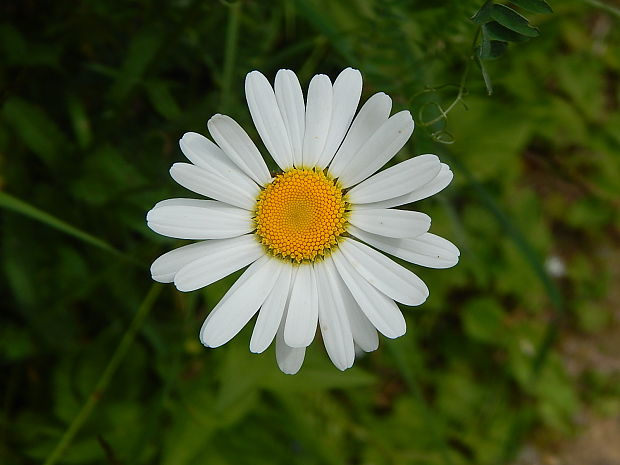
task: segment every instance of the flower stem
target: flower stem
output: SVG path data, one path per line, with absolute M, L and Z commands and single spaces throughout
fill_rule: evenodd
M 92 392 L 61 438 L 54 449 L 47 458 L 43 465 L 54 465 L 60 458 L 90 416 L 97 405 L 105 393 L 109 384 L 134 341 L 136 335 L 153 306 L 162 288 L 160 284 L 153 284 L 140 305 L 130 325 L 123 336 L 120 342 Z

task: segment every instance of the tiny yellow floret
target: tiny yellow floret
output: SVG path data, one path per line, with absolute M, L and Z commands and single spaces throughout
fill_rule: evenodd
M 262 243 L 273 255 L 298 262 L 306 260 L 312 261 L 325 255 L 332 248 L 337 245 L 337 238 L 346 231 L 346 213 L 347 203 L 341 188 L 321 171 L 292 168 L 278 175 L 261 192 L 258 197 L 255 216 L 256 232 Z

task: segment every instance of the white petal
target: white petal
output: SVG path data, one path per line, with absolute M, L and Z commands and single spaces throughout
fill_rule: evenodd
M 427 198 L 439 192 L 449 185 L 453 178 L 453 174 L 447 165 L 442 163 L 441 169 L 437 176 L 424 185 L 405 195 L 391 199 L 373 203 L 359 205 L 355 208 L 387 208 L 406 204 Z
M 415 237 L 428 231 L 431 224 L 431 218 L 424 213 L 406 210 L 390 209 L 360 209 L 356 208 L 350 212 L 349 221 L 352 225 L 369 232 L 385 236 L 398 238 L 407 237 Z
M 350 126 L 359 102 L 362 90 L 362 78 L 361 74 L 358 70 L 350 68 L 345 68 L 336 79 L 333 86 L 333 99 L 331 121 L 329 128 L 329 133 L 321 155 L 317 163 L 319 167 L 324 168 L 329 164 L 337 150 L 341 144 Z
M 383 93 L 378 93 L 370 97 L 362 107 L 352 124 L 341 146 L 337 152 L 329 167 L 330 174 L 335 177 L 340 177 L 352 159 L 358 151 L 368 140 L 388 119 L 392 104 L 390 97 Z
M 271 178 L 267 167 L 258 149 L 247 134 L 236 121 L 226 115 L 216 114 L 207 123 L 210 132 L 213 138 L 231 160 L 246 174 L 260 185 L 264 185 L 270 182 Z
M 216 173 L 207 170 L 192 164 L 184 163 L 174 163 L 170 170 L 170 174 L 175 181 L 182 186 L 196 193 L 248 210 L 253 210 L 256 205 L 256 199 L 260 191 L 259 187 L 253 182 L 247 178 L 250 184 L 233 183 L 228 179 Z
M 449 241 L 439 236 L 429 233 L 425 233 L 413 239 L 409 238 L 395 239 L 368 233 L 352 226 L 351 225 L 348 232 L 376 248 L 394 256 L 415 264 L 431 268 L 449 268 L 457 264 L 459 260 L 460 252 L 458 248 Z
M 219 206 L 226 206 L 222 202 L 210 200 L 201 199 L 179 198 L 174 198 L 170 199 L 167 199 L 160 201 L 154 205 L 153 210 L 161 207 L 168 206 L 190 206 L 203 207 L 201 206 L 217 208 Z
M 352 186 L 362 181 L 377 171 L 391 159 L 404 145 L 413 133 L 414 125 L 413 119 L 408 111 L 401 111 L 388 119 L 368 140 L 353 157 L 340 177 L 340 181 L 345 188 Z
M 204 255 L 204 250 L 208 248 L 208 241 L 204 241 L 183 246 L 168 252 L 158 257 L 152 264 L 150 269 L 153 280 L 163 283 L 168 283 L 173 282 L 175 274 L 184 266 L 194 260 L 198 259 Z
M 311 168 L 315 166 L 324 148 L 328 136 L 332 113 L 332 109 L 333 93 L 331 81 L 326 75 L 320 74 L 314 76 L 309 85 L 307 100 L 305 127 L 305 132 L 303 146 L 303 166 L 307 168 Z
M 292 285 L 292 290 L 284 332 L 284 338 L 287 345 L 294 348 L 303 347 L 310 345 L 315 336 L 318 318 L 318 300 L 317 283 L 315 272 L 314 265 L 310 264 L 303 264 L 298 267 L 297 272 Z
M 352 303 L 346 307 L 349 320 L 354 341 L 364 352 L 371 352 L 377 349 L 379 345 L 379 340 L 377 331 L 350 294 L 350 291 L 345 287 L 345 291 L 347 292 Z
M 389 338 L 394 338 L 402 336 L 406 331 L 406 322 L 396 303 L 365 280 L 351 265 L 341 252 L 332 254 L 333 260 L 339 273 L 352 295 L 368 319 L 377 329 L 380 332 Z
M 271 257 L 266 256 L 254 262 L 241 276 L 218 303 L 204 323 L 200 332 L 201 343 L 209 347 L 218 347 L 224 344 L 234 337 L 247 323 L 261 306 L 272 289 L 279 276 L 280 269 Z
M 255 227 L 250 212 L 217 201 L 186 199 L 173 199 L 177 200 L 195 200 L 184 204 L 169 204 L 157 206 L 147 213 L 147 224 L 154 231 L 165 236 L 183 239 L 221 239 L 239 236 L 251 232 Z
M 209 246 L 202 257 L 187 264 L 175 275 L 174 282 L 178 290 L 185 292 L 192 291 L 206 286 L 248 265 L 263 256 L 264 252 L 255 235 L 251 234 L 229 239 L 208 241 Z
M 351 293 L 338 273 L 338 278 L 333 283 L 340 287 L 339 291 L 344 301 L 344 307 L 346 310 L 354 341 L 363 351 L 368 352 L 376 350 L 379 344 L 378 334 L 375 328 L 365 315 L 353 297 Z
M 288 315 L 290 300 L 292 289 L 290 289 L 283 316 L 280 323 L 276 336 L 276 360 L 281 371 L 286 374 L 294 374 L 298 372 L 302 365 L 304 360 L 306 348 L 292 348 L 286 345 L 284 338 L 284 327 Z M 291 278 L 293 279 L 298 271 L 299 267 L 292 270 Z
M 302 366 L 304 360 L 306 348 L 305 347 L 299 348 L 291 348 L 284 343 L 283 329 L 281 328 L 278 332 L 276 338 L 276 357 L 277 363 L 281 371 L 286 374 L 296 374 Z
M 267 349 L 272 342 L 282 321 L 287 301 L 290 294 L 290 287 L 293 267 L 279 260 L 281 271 L 278 280 L 270 293 L 267 297 L 260 310 L 252 335 L 250 343 L 250 351 L 256 353 L 261 353 Z
M 407 305 L 420 305 L 425 301 L 429 294 L 428 288 L 422 280 L 412 272 L 381 253 L 353 239 L 348 238 L 340 243 L 340 249 L 352 267 L 372 285 L 390 298 Z
M 341 279 L 334 266 L 332 259 L 329 257 L 317 266 L 317 278 L 319 286 L 319 323 L 324 344 L 329 357 L 338 369 L 344 370 L 354 365 L 355 351 L 351 329 L 348 318 L 346 306 L 347 302 L 342 294 L 338 281 Z
M 220 240 L 208 240 L 180 247 L 163 254 L 154 261 L 150 268 L 153 280 L 164 283 L 173 282 L 176 274 L 186 265 L 196 260 L 205 256 L 221 243 L 235 239 L 222 239 Z
M 409 193 L 418 188 L 424 185 L 437 176 L 441 168 L 441 164 L 437 156 L 430 154 L 425 154 L 410 159 L 378 173 L 374 175 L 352 188 L 348 194 L 351 203 L 355 204 L 376 202 L 400 196 Z
M 275 94 L 279 109 L 283 119 L 288 135 L 292 151 L 292 161 L 295 166 L 302 166 L 302 151 L 305 128 L 305 107 L 302 90 L 297 76 L 291 70 L 281 69 L 276 75 L 274 84 Z
M 248 185 L 253 182 L 217 145 L 207 138 L 197 133 L 189 132 L 184 134 L 179 143 L 181 149 L 190 162 L 198 166 L 221 175 L 235 183 L 239 182 Z
M 246 77 L 245 84 L 246 98 L 250 112 L 256 128 L 267 149 L 277 164 L 284 170 L 293 166 L 292 150 L 283 118 L 277 103 L 274 91 L 266 77 L 257 71 L 251 71 Z

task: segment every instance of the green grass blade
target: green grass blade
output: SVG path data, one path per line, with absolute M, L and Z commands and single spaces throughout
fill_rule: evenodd
M 103 396 L 116 372 L 132 345 L 136 336 L 155 303 L 163 287 L 159 283 L 154 283 L 142 301 L 130 325 L 125 332 L 119 344 L 113 354 L 108 364 L 99 379 L 92 392 L 55 447 L 44 463 L 44 465 L 52 465 L 58 462 L 77 434 L 88 419 Z
M 88 244 L 118 255 L 125 257 L 125 254 L 103 240 L 94 236 L 71 225 L 62 220 L 19 199 L 4 192 L 0 192 L 0 208 L 4 208 L 26 216 L 78 239 Z

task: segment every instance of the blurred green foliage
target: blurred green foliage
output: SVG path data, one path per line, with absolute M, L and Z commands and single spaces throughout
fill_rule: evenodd
M 563 342 L 579 336 L 593 344 L 615 327 L 613 281 L 618 278 L 620 150 L 620 64 L 618 16 L 575 0 L 554 4 L 554 14 L 526 14 L 541 36 L 509 45 L 502 57 L 484 65 L 495 86 L 492 98 L 473 59 L 478 25 L 469 19 L 484 3 L 479 0 L 400 0 L 190 1 L 73 2 L 60 0 L 44 7 L 32 1 L 4 2 L 0 7 L 0 170 L 1 304 L 0 463 L 7 464 L 63 463 L 68 464 L 319 464 L 480 465 L 509 463 L 526 440 L 541 442 L 574 432 L 576 415 L 588 409 L 610 414 L 620 412 L 620 373 L 591 364 L 575 369 L 562 349 Z M 248 353 L 249 330 L 221 349 L 207 351 L 197 340 L 201 322 L 238 274 L 191 295 L 151 284 L 147 265 L 157 256 L 179 244 L 146 229 L 144 214 L 159 199 L 188 195 L 166 175 L 170 164 L 183 158 L 176 142 L 185 131 L 206 132 L 205 121 L 217 111 L 234 116 L 256 138 L 243 97 L 243 76 L 257 68 L 272 79 L 279 68 L 296 69 L 304 85 L 315 72 L 335 75 L 347 65 L 362 70 L 366 97 L 381 89 L 393 97 L 396 109 L 412 109 L 418 128 L 397 162 L 417 153 L 436 152 L 455 169 L 455 181 L 444 193 L 415 207 L 432 215 L 433 231 L 456 242 L 463 252 L 460 265 L 449 271 L 416 269 L 432 291 L 426 305 L 404 310 L 410 330 L 401 340 L 387 341 L 344 374 L 334 369 L 316 340 L 299 375 L 291 377 L 278 372 L 272 350 L 260 356 Z M 551 278 L 543 264 L 551 257 L 562 259 L 566 273 Z M 515 8 L 541 2 L 514 1 Z

